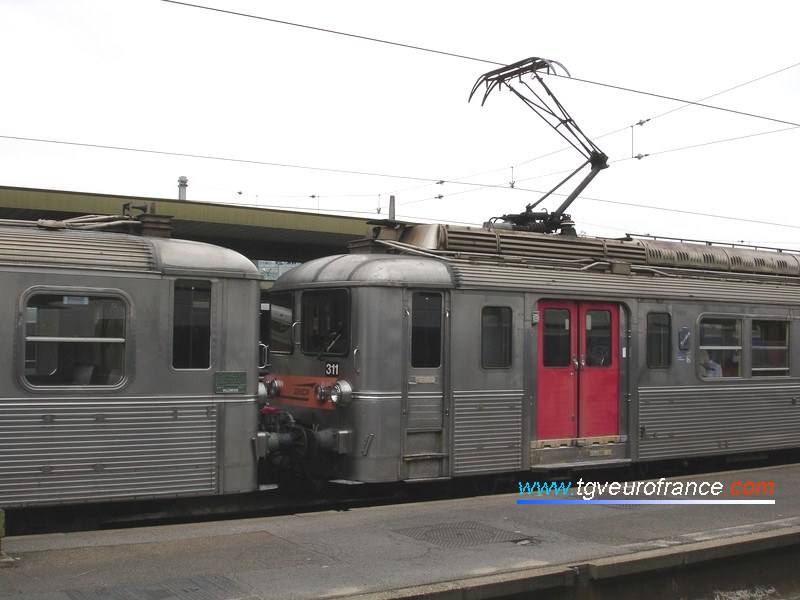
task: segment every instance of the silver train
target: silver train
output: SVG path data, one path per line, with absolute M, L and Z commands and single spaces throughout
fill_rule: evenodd
M 349 254 L 310 261 L 281 276 L 270 293 L 270 345 L 266 375 L 259 346 L 260 274 L 249 260 L 233 251 L 205 244 L 164 238 L 72 230 L 63 223 L 0 225 L 1 319 L 0 363 L 6 368 L 0 395 L 0 508 L 233 494 L 255 491 L 287 469 L 322 480 L 357 482 L 415 481 L 529 470 L 629 464 L 663 459 L 750 453 L 800 445 L 800 331 L 800 257 L 795 253 L 645 239 L 614 240 L 439 226 L 378 224 Z
M 212 495 L 251 491 L 257 487 L 257 459 L 252 447 L 258 426 L 258 332 L 260 277 L 252 262 L 233 251 L 200 243 L 121 234 L 70 230 L 65 223 L 0 225 L 0 271 L 3 283 L 0 305 L 0 363 L 4 371 L 0 393 L 0 508 L 166 497 Z M 90 219 L 75 225 L 104 226 Z
M 261 455 L 285 452 L 291 447 L 323 478 L 352 482 L 382 482 L 424 480 L 516 471 L 628 464 L 666 459 L 749 453 L 800 446 L 800 257 L 797 253 L 653 239 L 598 239 L 486 229 L 383 223 L 349 254 L 314 260 L 283 274 L 271 291 L 270 373 L 266 378 L 271 416 L 258 436 Z

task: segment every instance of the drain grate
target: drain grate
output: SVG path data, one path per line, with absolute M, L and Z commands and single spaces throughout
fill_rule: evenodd
M 445 547 L 466 547 L 492 543 L 529 541 L 533 539 L 521 533 L 503 530 L 475 522 L 459 522 L 428 526 L 422 526 L 396 530 L 395 532 L 417 540 Z
M 223 600 L 255 597 L 229 579 L 219 576 L 211 576 L 180 580 L 166 581 L 157 583 L 126 585 L 104 588 L 77 590 L 69 590 L 65 592 L 69 600 L 174 600 Z

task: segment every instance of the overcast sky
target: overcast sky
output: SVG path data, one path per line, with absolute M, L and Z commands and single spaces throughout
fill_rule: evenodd
M 3 89 L 0 95 L 0 185 L 167 198 L 177 198 L 177 177 L 187 175 L 191 200 L 353 214 L 387 216 L 390 193 L 396 194 L 398 219 L 479 224 L 499 214 L 520 212 L 584 159 L 510 92 L 493 93 L 484 105 L 466 100 L 477 77 L 496 66 L 536 55 L 564 63 L 574 78 L 695 101 L 746 83 L 705 103 L 766 118 L 724 112 L 563 78 L 544 79 L 584 132 L 610 157 L 610 164 L 569 208 L 580 232 L 613 237 L 636 233 L 800 248 L 800 197 L 796 182 L 800 121 L 800 3 L 795 1 L 547 2 L 531 1 L 315 1 L 197 0 L 197 4 L 471 57 L 455 57 L 154 0 L 0 0 L 0 49 Z M 542 206 L 554 210 L 563 199 L 556 196 Z M 89 145 L 55 144 L 31 139 Z

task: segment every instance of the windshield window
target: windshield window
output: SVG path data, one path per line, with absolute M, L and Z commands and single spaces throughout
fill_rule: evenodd
M 302 329 L 301 346 L 302 351 L 309 354 L 343 356 L 349 354 L 350 337 L 350 310 L 349 295 L 346 290 L 319 290 L 303 292 L 302 303 L 301 325 Z
M 293 295 L 287 292 L 269 294 L 269 306 L 270 324 L 268 337 L 268 341 L 271 352 L 284 353 L 292 353 L 292 325 L 294 321 L 293 308 Z

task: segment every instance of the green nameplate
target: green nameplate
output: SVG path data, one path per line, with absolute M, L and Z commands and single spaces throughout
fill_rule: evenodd
M 246 372 L 215 372 L 215 394 L 245 393 L 246 389 Z

